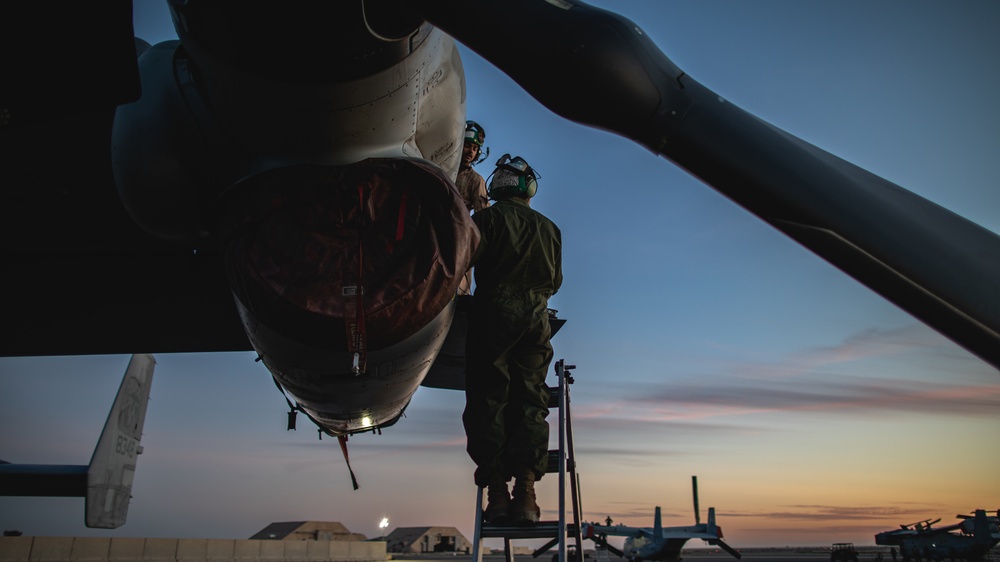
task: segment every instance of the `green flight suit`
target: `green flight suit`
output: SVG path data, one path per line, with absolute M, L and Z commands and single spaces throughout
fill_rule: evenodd
M 495 475 L 510 479 L 518 470 L 531 469 L 539 479 L 546 470 L 549 429 L 547 421 L 549 393 L 545 378 L 553 353 L 550 341 L 551 332 L 547 309 L 548 299 L 561 287 L 561 233 L 552 221 L 530 207 L 525 199 L 515 197 L 500 200 L 495 204 L 474 214 L 473 220 L 481 232 L 481 241 L 474 258 L 476 289 L 468 315 L 466 358 L 466 404 L 463 420 L 467 435 L 467 451 L 477 466 L 475 480 L 477 485 L 486 486 Z

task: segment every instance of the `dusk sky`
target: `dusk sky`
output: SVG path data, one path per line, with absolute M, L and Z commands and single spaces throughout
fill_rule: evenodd
M 622 137 L 565 121 L 537 102 L 496 68 L 463 47 L 468 117 L 484 125 L 492 157 L 477 168 L 484 177 L 504 152 L 522 156 L 542 175 L 533 205 L 562 228 L 565 285 L 550 303 L 568 323 L 554 339 L 555 356 L 577 366 L 571 394 L 585 519 L 650 526 L 655 505 L 663 506 L 664 525 L 692 524 L 691 475 L 698 475 L 702 516 L 713 505 L 730 546 L 874 544 L 874 533 L 921 520 L 1000 507 L 1000 373 L 664 159 Z M 704 0 L 700 1 L 608 0 L 594 3 L 634 20 L 673 62 L 701 84 L 762 119 L 1000 234 L 1000 3 L 990 0 L 840 0 Z M 286 403 L 253 353 L 156 354 L 157 364 L 127 524 L 114 532 L 86 529 L 81 498 L 0 498 L 0 528 L 30 535 L 247 538 L 274 521 L 337 520 L 354 532 L 376 538 L 383 515 L 390 527 L 452 525 L 472 539 L 475 492 L 461 421 L 463 393 L 421 388 L 400 422 L 377 435 L 354 435 L 348 449 L 361 489 L 354 491 L 336 439 L 320 439 L 304 418 L 295 432 L 285 431 Z M 87 464 L 129 358 L 125 356 L 0 359 L 0 459 L 16 463 Z M 135 0 L 136 35 L 153 43 L 175 38 L 165 1 Z M 538 484 L 543 517 L 555 518 L 557 477 L 550 475 Z

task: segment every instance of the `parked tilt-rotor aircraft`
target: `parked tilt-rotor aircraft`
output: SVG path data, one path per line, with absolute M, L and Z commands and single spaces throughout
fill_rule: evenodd
M 7 97 L 0 146 L 5 159 L 2 254 L 8 270 L 2 281 L 5 318 L 18 329 L 0 343 L 1 355 L 254 350 L 290 397 L 329 434 L 344 435 L 394 424 L 431 369 L 453 323 L 455 290 L 478 236 L 453 188 L 464 120 L 464 83 L 454 37 L 494 63 L 552 110 L 570 119 L 621 134 L 663 155 L 996 367 L 1000 361 L 1000 237 L 755 118 L 691 79 L 660 52 L 637 25 L 614 14 L 572 1 L 520 0 L 502 3 L 423 2 L 273 3 L 170 1 L 179 40 L 145 48 L 136 69 L 128 1 L 109 3 L 113 18 L 98 22 L 108 41 L 106 51 L 90 50 L 87 70 L 71 67 L 46 80 L 11 80 L 26 90 Z M 58 85 L 76 72 L 95 88 L 79 93 L 75 110 L 60 102 Z M 50 165 L 52 142 L 68 143 L 62 166 Z M 95 16 L 65 7 L 67 18 Z M 63 116 L 53 142 L 52 114 Z M 516 28 L 522 41 L 504 40 Z
M 742 559 L 742 554 L 723 541 L 723 529 L 716 524 L 715 507 L 708 508 L 708 518 L 706 523 L 701 523 L 696 476 L 692 476 L 693 499 L 695 523 L 689 526 L 662 527 L 661 506 L 655 506 L 653 528 L 639 528 L 622 525 L 603 525 L 588 523 L 582 525 L 583 535 L 617 555 L 632 562 L 650 561 L 677 562 L 681 560 L 681 552 L 687 542 L 692 539 L 700 539 L 711 545 L 719 547 L 738 559 Z M 626 537 L 621 552 L 607 543 L 607 536 L 617 536 Z
M 978 509 L 971 515 L 960 514 L 956 516 L 961 522 L 933 529 L 933 525 L 941 520 L 927 520 L 909 525 L 900 525 L 900 528 L 875 534 L 875 544 L 880 545 L 897 547 L 904 562 L 915 560 L 951 560 L 976 561 L 985 560 L 991 550 L 1000 540 L 1000 510 L 994 515 L 987 515 L 986 510 Z

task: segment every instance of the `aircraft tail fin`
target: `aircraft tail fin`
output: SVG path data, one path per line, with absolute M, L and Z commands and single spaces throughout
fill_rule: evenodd
M 973 528 L 973 535 L 976 543 L 985 544 L 992 546 L 994 542 L 993 539 L 989 523 L 985 510 L 977 509 L 975 512 Z
M 716 522 L 715 507 L 708 507 L 708 514 L 707 527 L 706 532 L 713 535 L 719 536 L 718 528 Z
M 656 505 L 654 515 L 653 540 L 655 542 L 662 542 L 663 538 L 663 533 L 661 513 L 661 507 Z
M 136 465 L 137 455 L 143 452 L 140 443 L 155 363 L 153 356 L 148 354 L 136 354 L 131 358 L 124 377 L 88 467 L 85 501 L 86 526 L 96 528 L 116 528 L 125 523 Z
M 141 451 L 139 444 L 149 395 L 155 361 L 151 355 L 133 355 L 130 361 L 100 437 L 88 465 L 48 465 L 14 464 L 0 461 L 0 496 L 79 497 L 85 497 L 85 522 L 88 528 L 116 528 L 124 524 L 135 470 L 136 457 Z

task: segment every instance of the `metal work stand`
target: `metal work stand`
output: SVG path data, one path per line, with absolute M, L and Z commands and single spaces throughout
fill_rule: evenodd
M 552 539 L 533 553 L 535 558 L 558 544 L 558 562 L 574 562 L 580 560 L 583 552 L 581 524 L 582 512 L 572 436 L 569 393 L 569 385 L 574 382 L 570 372 L 576 366 L 564 364 L 564 359 L 556 362 L 557 387 L 549 387 L 551 395 L 549 407 L 558 409 L 558 449 L 549 451 L 547 473 L 559 473 L 559 517 L 557 521 L 540 521 L 530 526 L 511 526 L 489 525 L 483 521 L 485 487 L 478 487 L 475 517 L 475 533 L 473 541 L 473 562 L 482 562 L 483 557 L 482 540 L 486 538 L 503 537 L 506 562 L 513 562 L 514 558 L 510 540 L 546 538 Z M 566 521 L 566 478 L 568 474 L 572 507 L 572 522 Z M 575 540 L 576 552 L 575 561 L 567 558 L 567 539 L 570 535 Z

